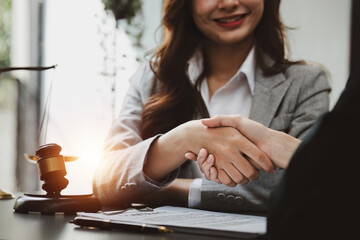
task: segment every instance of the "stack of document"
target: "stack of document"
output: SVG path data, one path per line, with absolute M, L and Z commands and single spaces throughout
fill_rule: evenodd
M 170 206 L 164 206 L 148 211 L 140 211 L 136 209 L 130 209 L 126 211 L 89 213 L 82 212 L 78 212 L 77 216 L 74 220 L 75 224 L 86 226 L 116 228 L 128 230 L 127 225 L 133 228 L 137 226 L 144 230 L 148 227 L 165 230 L 171 232 L 175 232 L 210 235 L 215 236 L 232 237 L 250 239 L 266 233 L 266 217 L 240 214 L 225 213 Z

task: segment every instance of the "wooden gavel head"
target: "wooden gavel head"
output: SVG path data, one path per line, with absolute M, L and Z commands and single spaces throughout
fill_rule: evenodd
M 59 145 L 53 143 L 49 144 L 43 145 L 38 148 L 35 153 L 38 158 L 37 163 L 38 169 L 40 176 L 40 180 L 44 181 L 43 186 L 42 184 L 42 189 L 46 191 L 48 196 L 60 196 L 60 192 L 67 187 L 69 181 L 64 177 L 67 173 L 66 171 L 64 157 L 60 153 L 62 149 Z

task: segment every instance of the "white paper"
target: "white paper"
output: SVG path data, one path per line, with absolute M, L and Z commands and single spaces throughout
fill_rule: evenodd
M 262 234 L 266 233 L 266 217 L 257 216 L 240 214 L 223 213 L 186 208 L 167 206 L 156 208 L 152 211 L 144 212 L 134 209 L 129 210 L 124 212 L 112 215 L 108 215 L 101 213 L 88 213 L 80 212 L 76 214 L 80 216 L 104 219 L 114 221 L 131 222 L 151 224 L 166 226 L 171 226 L 193 228 L 209 229 L 223 231 L 229 231 L 249 233 L 255 233 Z

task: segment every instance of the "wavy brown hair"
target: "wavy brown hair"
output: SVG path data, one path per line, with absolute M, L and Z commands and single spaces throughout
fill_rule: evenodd
M 194 87 L 186 74 L 187 63 L 197 49 L 201 46 L 201 42 L 203 37 L 201 33 L 197 28 L 192 17 L 191 0 L 168 0 L 164 7 L 164 13 L 162 21 L 167 34 L 165 40 L 155 53 L 150 62 L 151 69 L 154 73 L 154 76 L 150 91 L 150 96 L 142 111 L 141 118 L 141 137 L 145 139 L 160 133 L 165 133 L 181 124 L 198 117 L 208 117 L 209 115 L 201 96 L 198 90 L 202 79 L 206 76 L 207 70 L 206 57 L 204 57 L 204 68 L 196 82 Z M 284 71 L 292 62 L 285 58 L 285 28 L 281 20 L 279 10 L 280 0 L 264 0 L 264 13 L 255 31 L 255 56 L 257 64 L 262 70 L 265 76 L 273 75 Z M 264 58 L 265 54 L 273 60 L 273 64 L 269 66 L 267 61 Z

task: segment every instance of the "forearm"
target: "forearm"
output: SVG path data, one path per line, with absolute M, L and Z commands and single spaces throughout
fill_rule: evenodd
M 160 181 L 171 172 L 183 164 L 187 160 L 184 156 L 184 153 L 188 151 L 188 142 L 186 138 L 187 124 L 183 124 L 161 136 L 155 141 L 154 141 L 149 150 L 145 164 L 143 170 L 146 175 L 152 179 L 156 181 Z
M 292 136 L 282 132 L 269 129 L 269 133 L 271 137 L 269 141 L 267 141 L 266 146 L 264 146 L 265 151 L 273 162 L 277 166 L 281 168 L 286 168 L 288 165 L 293 154 L 301 142 L 302 141 L 298 139 L 293 137 Z
M 184 179 L 178 178 L 168 185 L 168 186 L 161 189 L 155 192 L 153 192 L 143 197 L 142 196 L 142 201 L 147 204 L 151 206 L 167 205 L 186 206 L 187 206 L 188 202 L 188 198 L 190 185 L 193 181 L 193 179 Z

